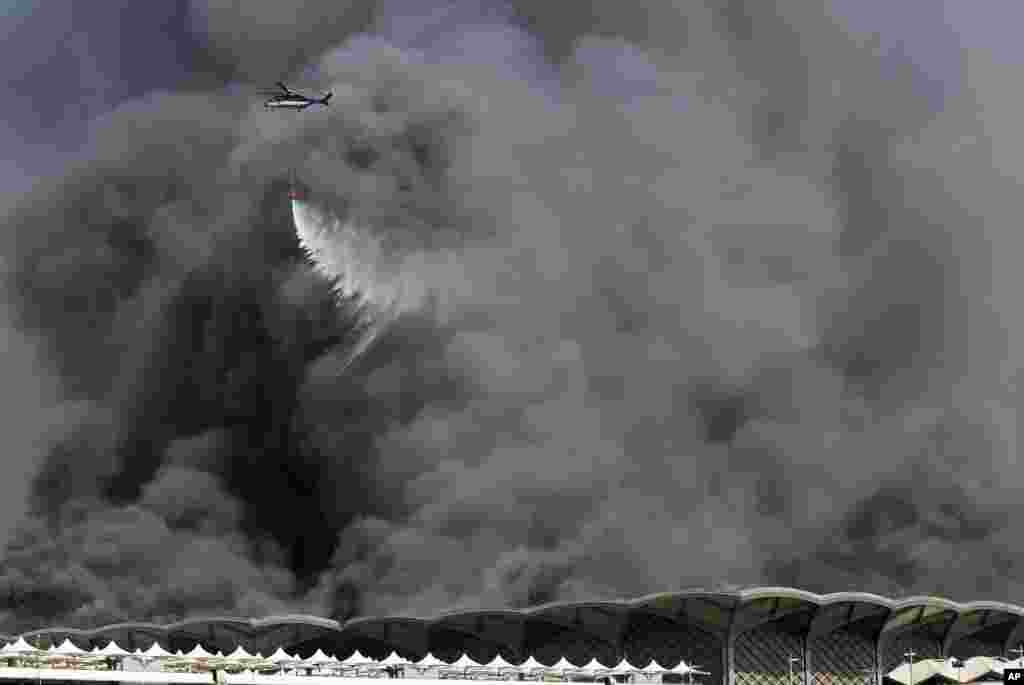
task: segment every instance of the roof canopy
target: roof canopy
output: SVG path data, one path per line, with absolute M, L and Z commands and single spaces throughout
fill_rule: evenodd
M 343 623 L 311 616 L 280 616 L 254 620 L 232 617 L 188 620 L 167 625 L 140 622 L 115 624 L 88 630 L 53 628 L 35 631 L 0 650 L 4 654 L 38 653 L 25 638 L 41 638 L 46 644 L 60 643 L 70 635 L 85 648 L 117 641 L 111 657 L 158 642 L 162 645 L 202 644 L 235 656 L 239 647 L 281 657 L 277 650 L 302 648 L 304 654 L 317 649 L 336 654 L 348 654 L 357 648 L 375 653 L 466 654 L 480 658 L 498 653 L 522 658 L 533 655 L 550 661 L 563 656 L 581 663 L 596 658 L 610 664 L 626 655 L 655 654 L 660 664 L 677 663 L 683 654 L 651 650 L 651 645 L 662 644 L 665 631 L 684 630 L 713 655 L 724 640 L 777 621 L 793 634 L 818 637 L 855 626 L 859 633 L 888 643 L 919 636 L 936 645 L 935 654 L 1001 654 L 1024 640 L 1024 607 L 993 602 L 956 603 L 939 597 L 914 597 L 900 600 L 854 592 L 820 595 L 789 588 L 764 587 L 726 590 L 695 590 L 651 595 L 630 601 L 562 602 L 526 609 L 453 612 L 427 619 L 366 617 Z M 884 669 L 898 665 L 899 650 L 892 650 Z M 189 656 L 209 659 L 215 656 L 201 648 Z M 520 667 L 526 670 L 544 668 L 542 663 L 528 661 Z M 449 665 L 428 660 L 416 665 L 424 667 Z M 473 668 L 479 664 L 460 661 L 454 668 Z

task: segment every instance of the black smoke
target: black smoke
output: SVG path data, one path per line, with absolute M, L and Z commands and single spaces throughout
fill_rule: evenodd
M 474 606 L 526 606 L 558 599 L 626 596 L 699 585 L 791 584 L 817 591 L 851 589 L 1021 601 L 1016 543 L 1019 308 L 1016 295 L 1020 103 L 1002 86 L 1010 77 L 993 57 L 967 49 L 939 93 L 909 52 L 895 53 L 850 17 L 779 1 L 611 2 L 412 3 L 395 0 L 236 10 L 227 2 L 193 2 L 173 16 L 187 73 L 109 96 L 81 115 L 85 143 L 27 192 L 4 203 L 5 462 L 0 630 L 215 614 L 313 613 L 336 617 Z M 324 216 L 362 227 L 379 245 L 377 278 L 399 274 L 410 289 L 395 320 L 378 320 L 318 272 L 298 245 L 286 190 L 294 173 Z M 284 116 L 263 111 L 256 83 L 280 78 L 335 95 L 329 109 Z

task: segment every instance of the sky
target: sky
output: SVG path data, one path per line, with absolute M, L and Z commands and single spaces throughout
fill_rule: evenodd
M 304 0 L 293 5 L 245 0 L 53 2 L 0 3 L 0 71 L 8 93 L 0 134 L 3 378 L 0 394 L 5 476 L 0 482 L 0 631 L 229 614 L 426 615 L 461 607 L 522 607 L 555 600 L 621 598 L 686 588 L 786 585 L 823 593 L 846 590 L 1024 603 L 1024 560 L 1015 529 L 1024 477 L 1018 462 L 1024 316 L 1018 300 L 1022 161 L 1018 2 L 927 2 L 744 0 L 564 0 Z M 280 79 L 307 93 L 334 93 L 329 107 L 299 113 L 264 110 L 262 93 Z M 286 193 L 294 175 L 308 199 L 294 212 Z M 321 251 L 310 256 L 299 242 L 315 233 Z

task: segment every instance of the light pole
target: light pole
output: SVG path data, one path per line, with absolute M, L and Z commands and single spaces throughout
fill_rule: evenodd
M 915 685 L 913 678 L 913 660 L 917 653 L 913 651 L 908 651 L 903 655 L 908 658 L 909 668 L 909 685 Z
M 798 657 L 791 657 L 788 659 L 789 671 L 789 676 L 788 685 L 793 685 L 794 669 L 794 664 L 799 662 L 802 660 Z

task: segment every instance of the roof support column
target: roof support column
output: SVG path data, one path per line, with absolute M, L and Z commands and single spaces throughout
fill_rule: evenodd
M 734 651 L 735 653 L 735 640 L 731 627 L 726 633 L 722 642 L 723 655 L 722 659 L 723 673 L 723 685 L 736 685 L 735 666 Z
M 884 656 L 882 652 L 883 648 L 883 642 L 884 630 L 879 630 L 876 635 L 874 641 L 874 646 L 873 655 L 874 659 L 873 670 L 873 681 L 870 685 L 881 685 L 883 681 L 883 660 Z
M 811 685 L 812 681 L 812 655 L 810 647 L 811 641 L 809 636 L 810 634 L 809 629 L 802 635 L 802 647 L 801 654 L 802 672 L 803 676 L 802 681 L 802 685 Z

